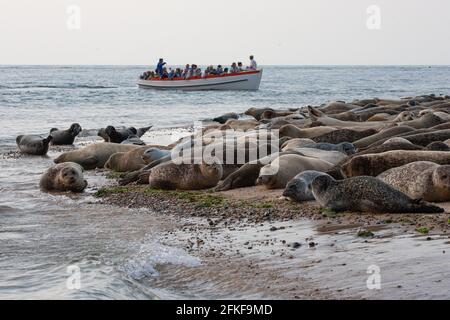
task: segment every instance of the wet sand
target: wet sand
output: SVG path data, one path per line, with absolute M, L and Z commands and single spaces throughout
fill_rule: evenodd
M 299 204 L 288 201 L 281 196 L 282 190 L 267 191 L 262 187 L 243 188 L 219 193 L 162 191 L 134 185 L 125 188 L 113 186 L 97 193 L 103 203 L 132 208 L 140 208 L 158 215 L 177 218 L 183 221 L 182 226 L 166 232 L 161 241 L 166 245 L 184 247 L 189 253 L 202 259 L 202 264 L 194 268 L 176 267 L 168 265 L 161 266 L 161 277 L 148 279 L 153 287 L 166 287 L 171 281 L 178 286 L 182 283 L 194 297 L 204 297 L 209 288 L 216 298 L 321 299 L 325 298 L 338 299 L 407 299 L 424 298 L 428 299 L 449 298 L 450 272 L 449 243 L 449 214 L 385 214 L 335 213 L 322 210 L 313 202 Z M 381 289 L 368 289 L 366 282 L 369 276 L 368 268 L 374 265 L 380 267 Z M 195 285 L 202 282 L 201 290 Z M 443 207 L 448 208 L 449 203 L 443 203 Z

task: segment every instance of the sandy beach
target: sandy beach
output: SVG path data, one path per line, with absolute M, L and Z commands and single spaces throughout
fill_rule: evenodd
M 191 254 L 201 257 L 203 264 L 195 269 L 187 268 L 177 276 L 188 277 L 186 289 L 194 289 L 190 283 L 208 278 L 212 287 L 216 284 L 229 289 L 223 291 L 223 298 L 240 298 L 238 291 L 247 297 L 274 299 L 331 299 L 381 298 L 385 299 L 444 298 L 448 295 L 448 278 L 444 267 L 448 264 L 449 224 L 449 214 L 432 215 L 418 214 L 376 214 L 334 213 L 321 210 L 312 202 L 300 205 L 292 203 L 282 198 L 280 189 L 268 193 L 260 187 L 241 188 L 228 192 L 184 192 L 153 190 L 144 186 L 112 187 L 99 189 L 97 195 L 103 203 L 153 212 L 183 221 L 181 225 L 167 232 L 163 238 L 164 243 L 183 247 Z M 383 285 L 382 290 L 369 290 L 366 285 L 368 266 L 378 263 L 382 269 Z M 171 273 L 171 266 L 161 266 L 164 272 Z

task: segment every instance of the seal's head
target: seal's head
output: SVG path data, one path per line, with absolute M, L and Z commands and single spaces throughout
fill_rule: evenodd
M 347 142 L 343 142 L 338 144 L 338 150 L 343 153 L 347 155 L 351 155 L 356 153 L 356 149 L 354 145 L 351 143 Z
M 325 191 L 336 182 L 331 176 L 327 175 L 322 175 L 317 177 L 312 181 L 311 186 L 314 193 L 314 194 L 319 193 L 321 193 Z
M 131 135 L 137 135 L 137 131 L 138 132 L 136 128 L 134 127 L 131 127 L 127 128 L 127 131 L 130 132 Z
M 168 153 L 163 153 L 160 149 L 156 148 L 150 148 L 146 150 L 145 151 L 141 157 L 144 162 L 148 164 L 154 161 L 159 159 Z
M 209 163 L 203 163 L 200 165 L 200 169 L 204 177 L 206 177 L 209 179 L 217 179 L 218 182 L 221 178 L 223 174 L 223 168 L 221 164 L 216 162 L 208 164 Z
M 432 174 L 432 178 L 433 184 L 441 189 L 445 190 L 450 191 L 450 165 L 442 165 L 435 169 Z
M 74 163 L 64 163 L 64 165 L 55 178 L 56 180 L 56 184 L 60 187 L 57 189 L 63 190 L 67 190 L 75 192 L 82 192 L 87 186 L 87 181 L 83 179 L 83 171 L 82 167 L 78 164 Z
M 305 191 L 307 191 L 308 187 L 306 182 L 302 179 L 292 179 L 286 186 L 285 190 L 283 192 L 283 196 L 296 200 L 301 200 L 306 196 Z
M 81 131 L 82 130 L 81 126 L 77 123 L 74 123 L 70 126 L 69 131 L 70 131 L 72 136 L 74 137 L 78 135 Z
M 269 187 L 276 182 L 276 174 L 278 171 L 279 167 L 277 164 L 277 160 L 274 160 L 272 163 L 265 166 L 260 169 L 260 172 L 258 177 L 255 183 L 257 185 L 265 185 Z
M 105 129 L 105 133 L 109 136 L 116 134 L 117 132 L 115 128 L 116 127 L 111 126 L 107 126 Z

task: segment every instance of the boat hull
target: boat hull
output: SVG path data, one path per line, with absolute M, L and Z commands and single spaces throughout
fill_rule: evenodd
M 175 90 L 258 90 L 259 88 L 262 76 L 262 70 L 253 71 L 227 75 L 223 76 L 217 76 L 205 78 L 184 80 L 138 80 L 138 86 L 141 88 Z

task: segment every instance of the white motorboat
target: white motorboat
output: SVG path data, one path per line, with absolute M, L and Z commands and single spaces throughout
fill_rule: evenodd
M 165 89 L 192 90 L 258 90 L 259 88 L 262 76 L 262 69 L 260 70 L 252 70 L 235 73 L 220 75 L 210 75 L 206 77 L 193 77 L 186 79 L 182 78 L 164 79 L 158 79 L 160 78 L 145 80 L 142 79 L 138 80 L 138 86 L 142 88 Z

